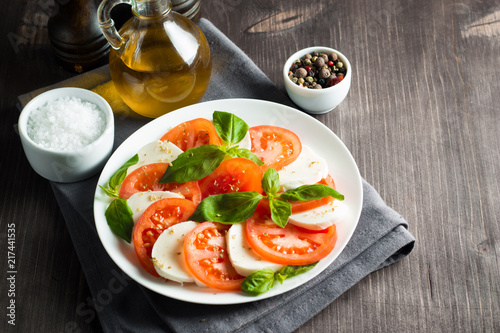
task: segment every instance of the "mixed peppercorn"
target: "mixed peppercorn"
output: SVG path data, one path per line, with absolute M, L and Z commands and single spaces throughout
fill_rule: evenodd
M 338 55 L 334 53 L 312 52 L 305 55 L 300 59 L 295 60 L 289 70 L 288 75 L 292 82 L 300 86 L 311 89 L 321 89 L 330 87 L 336 85 L 344 79 L 347 71 L 342 61 L 338 60 Z

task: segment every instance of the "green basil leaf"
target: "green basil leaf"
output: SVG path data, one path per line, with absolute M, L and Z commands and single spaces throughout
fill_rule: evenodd
M 242 291 L 253 296 L 257 296 L 270 290 L 274 285 L 274 274 L 273 270 L 269 269 L 264 269 L 253 273 L 246 277 L 242 283 L 241 286 Z
M 202 200 L 189 220 L 201 222 L 206 221 L 211 221 L 229 224 L 239 223 L 246 220 L 252 216 L 256 209 L 259 202 L 263 197 L 262 195 L 257 192 L 234 192 L 232 193 L 228 193 L 209 196 Z
M 105 216 L 108 224 L 110 228 L 115 234 L 129 243 L 131 242 L 132 232 L 134 225 L 133 219 L 132 217 L 133 213 L 128 205 L 126 199 L 119 198 L 112 201 L 108 207 L 105 212 Z
M 115 188 L 122 183 L 127 173 L 127 169 L 131 166 L 137 164 L 139 160 L 139 158 L 138 154 L 136 154 L 123 164 L 112 176 L 109 181 L 109 185 L 110 187 Z
M 234 146 L 227 149 L 227 154 L 234 158 L 239 157 L 248 159 L 259 165 L 259 166 L 264 164 L 264 162 L 260 159 L 253 153 L 249 150 L 244 148 L 239 148 L 238 146 Z
M 282 284 L 284 280 L 304 273 L 310 270 L 315 267 L 318 262 L 315 263 L 307 265 L 291 266 L 288 265 L 283 267 L 280 271 L 278 271 L 275 275 L 276 280 L 280 282 L 280 284 Z
M 218 111 L 214 111 L 213 116 L 213 123 L 219 137 L 229 146 L 234 145 L 238 143 L 244 138 L 248 131 L 249 127 L 242 119 L 238 117 L 233 114 L 226 112 Z
M 271 213 L 271 217 L 274 223 L 281 227 L 285 227 L 288 222 L 289 217 L 291 214 L 291 204 L 287 201 L 276 198 L 269 200 L 269 204 Z
M 118 197 L 118 193 L 117 188 L 123 181 L 127 174 L 127 169 L 132 165 L 136 164 L 139 160 L 138 154 L 136 154 L 122 165 L 110 178 L 108 182 L 107 187 L 100 186 L 108 196 L 113 197 Z
M 338 200 L 344 200 L 344 196 L 340 193 L 334 189 L 326 185 L 320 184 L 316 184 L 312 185 L 303 185 L 295 189 L 286 191 L 280 195 L 281 198 L 286 200 L 293 201 L 304 201 L 315 200 L 320 199 L 324 197 L 331 196 Z
M 212 173 L 224 159 L 226 154 L 224 151 L 220 150 L 217 145 L 203 145 L 198 147 L 189 149 L 178 156 L 167 169 L 165 173 L 159 181 L 161 183 L 169 183 L 173 182 L 180 183 L 202 179 Z
M 100 185 L 98 186 L 104 191 L 107 196 L 112 197 L 118 197 L 119 195 L 118 191 L 115 189 L 107 188 Z
M 269 196 L 275 196 L 280 189 L 280 184 L 278 172 L 273 168 L 268 168 L 265 172 L 261 181 L 264 192 Z

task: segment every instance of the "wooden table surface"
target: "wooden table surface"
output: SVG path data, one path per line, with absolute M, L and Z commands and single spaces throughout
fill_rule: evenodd
M 333 112 L 317 117 L 337 134 L 351 151 L 364 178 L 376 188 L 384 199 L 407 220 L 417 240 L 414 251 L 402 261 L 369 275 L 304 325 L 296 332 L 500 332 L 500 130 L 500 4 L 495 0 L 457 2 L 450 0 L 255 1 L 233 0 L 202 1 L 203 14 L 249 56 L 279 88 L 284 89 L 280 70 L 286 58 L 300 48 L 316 45 L 332 46 L 348 56 L 353 68 L 352 87 L 346 100 Z M 76 307 L 91 297 L 61 214 L 48 182 L 36 174 L 28 164 L 13 125 L 17 122 L 16 96 L 76 75 L 61 69 L 49 47 L 47 21 L 52 0 L 5 1 L 2 5 L 0 83 L 1 104 L 0 207 L 1 332 L 6 327 L 18 332 L 100 332 L 100 322 L 77 315 Z M 15 225 L 15 257 L 17 268 L 15 284 L 16 326 L 6 325 L 9 283 L 7 273 L 9 223 Z

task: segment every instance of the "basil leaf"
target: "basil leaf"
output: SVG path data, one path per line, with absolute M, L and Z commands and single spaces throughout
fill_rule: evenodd
M 285 227 L 291 214 L 291 204 L 287 201 L 276 198 L 277 199 L 270 199 L 269 204 L 271 213 L 271 217 L 274 223 L 281 227 Z
M 136 154 L 122 165 L 110 178 L 107 185 L 107 189 L 99 185 L 109 197 L 118 197 L 118 193 L 117 188 L 123 181 L 127 174 L 127 169 L 132 165 L 136 164 L 139 160 L 138 154 Z
M 246 277 L 242 283 L 241 286 L 242 291 L 253 296 L 257 296 L 270 290 L 274 285 L 274 274 L 273 270 L 269 269 L 264 269 L 253 273 Z
M 112 176 L 109 181 L 109 186 L 115 188 L 122 183 L 127 173 L 127 169 L 132 165 L 138 164 L 139 158 L 138 154 L 136 154 L 123 164 Z
M 126 199 L 119 198 L 112 201 L 108 207 L 105 212 L 105 216 L 108 224 L 110 228 L 115 234 L 129 243 L 131 242 L 132 232 L 134 225 L 133 219 L 132 217 L 133 213 L 128 205 Z
M 316 184 L 312 185 L 303 185 L 295 189 L 286 191 L 279 196 L 283 199 L 293 201 L 306 201 L 320 199 L 324 197 L 331 196 L 338 200 L 344 200 L 344 196 L 340 193 L 334 189 L 326 185 L 320 184 Z
M 100 185 L 98 186 L 104 191 L 107 196 L 112 197 L 118 197 L 119 195 L 118 191 L 114 188 L 114 189 L 104 187 Z
M 256 209 L 259 202 L 263 197 L 262 195 L 257 192 L 234 192 L 209 196 L 202 200 L 189 220 L 201 222 L 206 221 L 211 221 L 229 224 L 239 223 L 246 220 L 252 216 Z
M 270 168 L 265 171 L 265 172 L 261 181 L 262 187 L 265 193 L 269 196 L 274 196 L 280 189 L 280 185 L 279 176 L 277 172 L 274 168 Z
M 217 145 L 203 145 L 198 147 L 189 149 L 178 156 L 167 169 L 165 173 L 160 180 L 159 183 L 169 183 L 173 182 L 180 183 L 202 179 L 212 173 L 224 159 L 226 154 L 224 151 L 220 150 Z
M 315 263 L 307 265 L 291 266 L 288 265 L 283 267 L 280 271 L 278 271 L 275 275 L 276 280 L 280 282 L 282 284 L 285 279 L 293 277 L 304 273 L 310 270 L 315 267 L 318 262 Z
M 245 278 L 241 285 L 241 290 L 253 296 L 257 296 L 268 291 L 273 288 L 275 280 L 282 284 L 284 280 L 307 272 L 316 266 L 318 262 L 311 264 L 307 265 L 293 266 L 286 265 L 279 271 L 275 273 L 270 269 L 266 269 L 260 270 L 251 274 Z
M 234 158 L 237 157 L 246 158 L 252 161 L 258 165 L 260 165 L 259 166 L 264 164 L 264 162 L 260 159 L 253 153 L 249 150 L 244 148 L 239 148 L 238 146 L 234 146 L 227 149 L 227 154 Z
M 241 141 L 245 136 L 248 131 L 249 127 L 242 119 L 238 117 L 233 114 L 226 112 L 218 111 L 214 111 L 213 116 L 213 123 L 219 137 L 229 146 L 235 145 Z

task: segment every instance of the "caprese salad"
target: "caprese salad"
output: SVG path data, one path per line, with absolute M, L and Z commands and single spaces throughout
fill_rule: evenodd
M 232 291 L 241 290 L 250 295 L 258 295 L 271 289 L 275 283 L 308 271 L 334 249 L 337 237 L 335 225 L 345 217 L 347 208 L 343 203 L 344 196 L 337 191 L 326 161 L 309 147 L 302 145 L 300 138 L 291 131 L 281 127 L 266 125 L 250 127 L 240 118 L 230 113 L 215 110 L 212 120 L 199 118 L 184 122 L 167 131 L 161 138 L 144 146 L 114 173 L 102 190 L 113 199 L 105 211 L 106 222 L 116 235 L 133 246 L 140 265 L 149 273 L 157 277 L 181 283 L 195 283 L 201 287 L 211 287 L 219 290 Z

